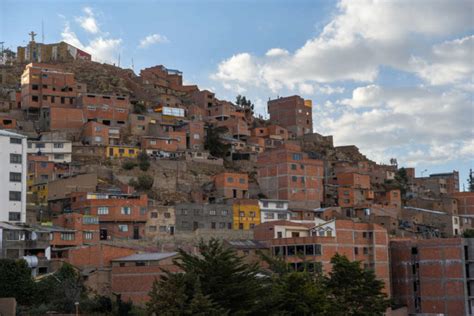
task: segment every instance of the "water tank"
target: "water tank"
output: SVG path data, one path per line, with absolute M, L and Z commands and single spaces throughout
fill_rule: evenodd
M 36 268 L 38 265 L 38 260 L 37 256 L 24 256 L 23 258 L 27 263 L 29 268 Z

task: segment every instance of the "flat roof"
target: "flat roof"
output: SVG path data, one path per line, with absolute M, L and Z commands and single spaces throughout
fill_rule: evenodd
M 27 136 L 20 134 L 16 133 L 6 130 L 0 130 L 0 136 L 16 137 L 23 138 L 27 138 Z
M 145 261 L 158 261 L 175 256 L 179 253 L 175 252 L 168 252 L 166 253 L 141 253 L 132 255 L 125 257 L 113 259 L 112 261 L 124 262 Z

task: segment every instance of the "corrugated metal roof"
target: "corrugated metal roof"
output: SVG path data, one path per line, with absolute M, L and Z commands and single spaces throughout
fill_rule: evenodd
M 227 243 L 232 247 L 239 249 L 262 249 L 267 248 L 269 247 L 265 244 L 261 242 L 254 240 L 228 240 Z
M 171 252 L 167 253 L 142 253 L 131 255 L 126 257 L 118 258 L 111 261 L 157 261 L 172 257 L 177 255 L 179 253 L 175 252 Z

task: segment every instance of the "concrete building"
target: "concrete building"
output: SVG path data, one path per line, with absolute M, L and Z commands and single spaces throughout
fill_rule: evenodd
M 233 201 L 233 228 L 236 230 L 245 230 L 254 229 L 256 225 L 259 225 L 261 221 L 261 216 L 259 204 L 259 200 L 241 199 L 237 199 Z
M 175 208 L 171 206 L 158 205 L 157 201 L 153 200 L 148 200 L 148 216 L 146 224 L 146 230 L 145 234 L 147 239 L 154 240 L 164 236 L 169 236 L 174 235 L 175 231 L 176 221 L 176 217 Z
M 233 221 L 233 217 L 232 206 L 217 204 L 206 204 L 185 203 L 176 205 L 176 232 L 184 232 L 195 231 L 199 229 L 214 230 L 231 230 L 233 227 L 232 223 Z
M 55 137 L 53 136 L 48 138 L 42 136 L 40 140 L 28 140 L 28 146 L 27 150 L 28 154 L 44 155 L 44 156 L 48 157 L 48 160 L 57 163 L 71 163 L 72 159 L 72 142 L 65 139 L 59 136 L 58 139 L 54 139 Z
M 270 115 L 270 119 L 272 123 L 287 129 L 292 138 L 312 133 L 313 129 L 312 118 L 312 104 L 311 100 L 305 100 L 300 97 L 295 95 L 296 96 L 284 97 L 280 97 L 280 98 L 268 101 L 268 112 Z
M 392 292 L 395 303 L 407 306 L 409 314 L 420 315 L 472 315 L 474 306 L 474 299 L 471 294 L 474 289 L 474 284 L 471 280 L 474 272 L 474 239 L 453 238 L 441 239 L 436 238 L 425 240 L 394 240 L 390 241 Z
M 27 141 L 26 136 L 4 130 L 0 130 L 0 146 L 2 149 L 0 153 L 0 163 L 2 167 L 0 169 L 0 202 L 2 206 L 0 213 L 0 221 L 11 222 L 26 222 L 27 185 Z
M 388 247 L 388 238 L 386 229 L 376 224 L 362 223 L 357 223 L 350 220 L 337 220 L 327 221 L 320 220 L 312 223 L 304 223 L 288 221 L 274 221 L 261 224 L 254 231 L 254 236 L 256 240 L 268 242 L 274 256 L 280 256 L 292 267 L 297 270 L 302 269 L 304 264 L 309 264 L 308 269 L 313 270 L 321 269 L 326 273 L 331 270 L 330 260 L 337 253 L 344 255 L 351 261 L 359 260 L 365 269 L 373 269 L 377 277 L 384 282 L 385 286 L 384 292 L 390 297 L 390 283 Z
M 145 237 L 145 224 L 147 220 L 147 210 L 148 200 L 146 195 L 119 194 L 76 192 L 69 194 L 70 204 L 70 211 L 88 215 L 98 216 L 100 227 L 100 240 L 119 239 L 141 239 Z
M 263 193 L 270 199 L 288 200 L 290 207 L 301 208 L 319 208 L 323 199 L 323 183 L 324 171 L 322 160 L 310 159 L 306 153 L 303 153 L 298 145 L 286 144 L 278 148 L 271 150 L 267 150 L 258 156 L 257 166 L 258 168 L 258 182 Z
M 35 229 L 31 227 L 15 225 L 3 222 L 0 222 L 0 258 L 21 259 L 25 259 L 32 270 L 32 275 L 45 274 L 50 272 L 50 266 L 49 261 L 51 257 L 50 236 L 48 231 Z
M 260 199 L 258 202 L 260 208 L 261 218 L 261 222 L 263 223 L 271 221 L 280 220 L 291 220 L 291 212 L 288 208 L 288 201 L 283 200 Z
M 29 33 L 31 39 L 27 45 L 23 47 L 18 45 L 16 58 L 18 63 L 33 62 L 40 62 L 63 61 L 71 61 L 79 59 L 90 61 L 92 58 L 90 54 L 63 41 L 56 43 L 49 44 L 39 43 L 34 40 L 36 35 L 33 31 Z

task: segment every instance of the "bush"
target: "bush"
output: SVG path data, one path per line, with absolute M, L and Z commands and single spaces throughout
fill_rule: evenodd
M 143 151 L 143 152 L 140 153 L 137 158 L 138 158 L 138 161 L 139 167 L 142 171 L 146 171 L 148 170 L 150 166 L 149 157 L 147 153 Z
M 145 191 L 150 190 L 153 186 L 154 181 L 153 177 L 147 174 L 144 174 L 139 176 L 138 175 L 137 179 L 132 179 L 129 181 L 129 185 L 133 186 L 136 190 L 141 191 Z
M 123 161 L 122 168 L 125 170 L 132 170 L 137 164 L 135 162 L 131 161 L 125 161 L 124 163 Z

